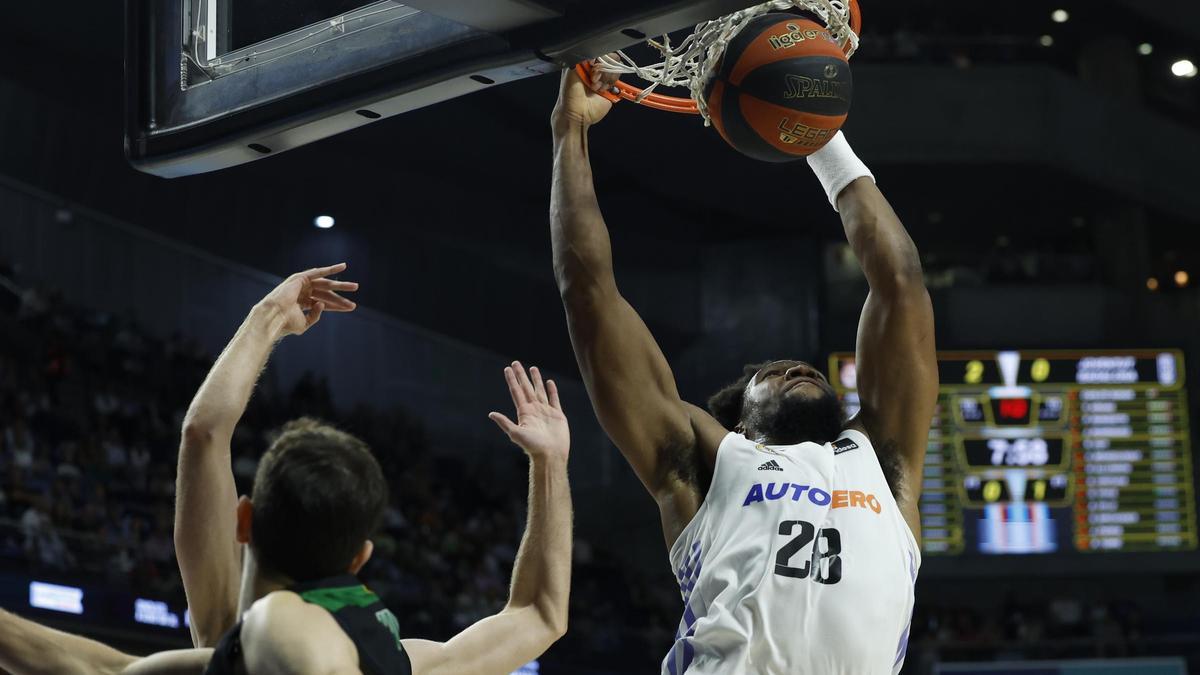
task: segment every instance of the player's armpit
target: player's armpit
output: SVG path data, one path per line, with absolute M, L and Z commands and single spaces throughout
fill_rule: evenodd
M 669 550 L 698 511 L 705 498 L 715 466 L 719 446 L 729 432 L 705 410 L 685 401 L 682 405 L 688 416 L 691 432 L 688 442 L 675 446 L 667 446 L 660 451 L 660 460 L 667 468 L 668 474 L 654 496 L 659 509 L 665 543 Z
M 717 453 L 720 445 L 729 432 L 724 426 L 713 417 L 710 412 L 693 404 L 685 403 L 696 441 L 695 445 L 700 458 L 710 472 L 715 468 Z
M 547 623 L 534 606 L 504 610 L 469 627 L 449 641 L 444 643 L 421 640 L 404 640 L 403 645 L 413 666 L 413 675 L 508 675 L 546 651 L 563 633 Z

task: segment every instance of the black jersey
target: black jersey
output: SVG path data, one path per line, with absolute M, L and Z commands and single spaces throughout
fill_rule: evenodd
M 330 612 L 339 625 L 357 648 L 360 668 L 364 675 L 411 675 L 412 671 L 410 660 L 401 643 L 398 621 L 393 613 L 385 607 L 378 597 L 351 574 L 295 585 L 287 589 L 298 594 L 304 601 L 321 607 Z M 205 675 L 244 675 L 246 671 L 242 655 L 240 622 L 223 636 L 215 649 Z

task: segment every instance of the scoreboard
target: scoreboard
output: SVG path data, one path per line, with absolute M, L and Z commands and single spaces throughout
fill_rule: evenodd
M 1159 350 L 1099 351 L 994 351 L 938 353 L 940 392 L 929 435 L 920 505 L 924 552 L 934 554 L 1088 554 L 1099 551 L 1181 551 L 1198 547 L 1189 421 L 1182 352 Z M 830 378 L 851 415 L 859 410 L 854 354 L 835 354 L 830 357 Z

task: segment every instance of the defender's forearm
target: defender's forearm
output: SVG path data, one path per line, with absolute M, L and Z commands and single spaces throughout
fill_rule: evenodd
M 588 133 L 586 128 L 579 125 L 567 125 L 554 132 L 554 164 L 550 215 L 555 274 L 560 290 L 564 295 L 574 290 L 603 287 L 613 284 L 613 269 L 610 237 L 596 196 L 588 151 Z
M 508 608 L 534 607 L 549 629 L 560 636 L 566 629 L 571 571 L 572 533 L 572 503 L 567 472 L 567 462 L 565 458 L 556 460 L 531 459 L 527 527 L 514 566 Z
M 191 403 L 184 422 L 184 438 L 186 442 L 190 436 L 229 437 L 245 410 L 259 376 L 281 334 L 282 317 L 274 308 L 260 304 L 254 307 L 214 365 Z
M 102 675 L 117 674 L 136 661 L 137 657 L 122 653 L 98 642 L 52 629 L 22 618 L 0 609 L 0 668 L 14 675 Z
M 923 280 L 920 256 L 916 246 L 890 205 L 870 178 L 858 178 L 841 192 L 837 200 L 847 238 L 873 291 L 885 292 L 899 285 Z

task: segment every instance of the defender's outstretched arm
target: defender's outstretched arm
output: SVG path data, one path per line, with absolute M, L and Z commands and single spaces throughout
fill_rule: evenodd
M 843 134 L 838 134 L 830 144 L 810 158 L 810 163 L 842 217 L 846 235 L 871 287 L 859 323 L 856 358 L 858 390 L 862 406 L 859 418 L 879 453 L 896 452 L 901 462 L 904 479 L 898 499 L 913 532 L 919 537 L 918 503 L 929 430 L 938 395 L 938 380 L 932 302 L 925 286 L 919 252 L 901 222 L 875 183 L 873 177 L 851 149 Z
M 351 312 L 356 305 L 337 293 L 356 290 L 358 285 L 326 278 L 346 270 L 344 264 L 293 274 L 254 307 L 213 367 L 191 403 L 184 421 L 178 464 L 174 538 L 178 561 L 191 615 L 192 642 L 199 647 L 214 647 L 222 635 L 237 622 L 241 549 L 235 538 L 237 496 L 231 465 L 230 445 L 235 427 L 244 412 L 257 381 L 276 343 L 288 334 L 301 334 L 318 321 L 323 311 Z
M 695 454 L 697 446 L 696 424 L 718 425 L 706 413 L 686 405 L 680 398 L 671 369 L 646 325 L 620 293 L 614 276 L 610 238 L 594 189 L 588 142 L 589 127 L 603 118 L 613 104 L 598 95 L 570 69 L 563 74 L 559 101 L 553 116 L 554 163 L 550 218 L 555 274 L 565 310 L 574 351 L 594 409 L 603 428 L 625 456 L 649 492 L 659 501 L 668 541 L 690 518 L 699 504 L 693 490 L 680 490 L 667 457 L 672 453 L 687 457 Z
M 403 641 L 417 675 L 507 675 L 541 655 L 566 632 L 571 571 L 572 505 L 567 474 L 570 439 L 568 427 L 553 380 L 544 383 L 536 367 L 528 375 L 518 362 L 505 369 L 505 375 L 518 415 L 517 424 L 498 412 L 489 416 L 530 458 L 528 517 L 526 529 L 514 566 L 509 601 L 502 612 L 476 623 L 445 644 L 419 640 Z
M 46 627 L 0 609 L 0 668 L 12 675 L 201 675 L 209 663 L 212 649 L 200 649 L 165 652 L 142 658 L 120 652 L 99 642 Z

